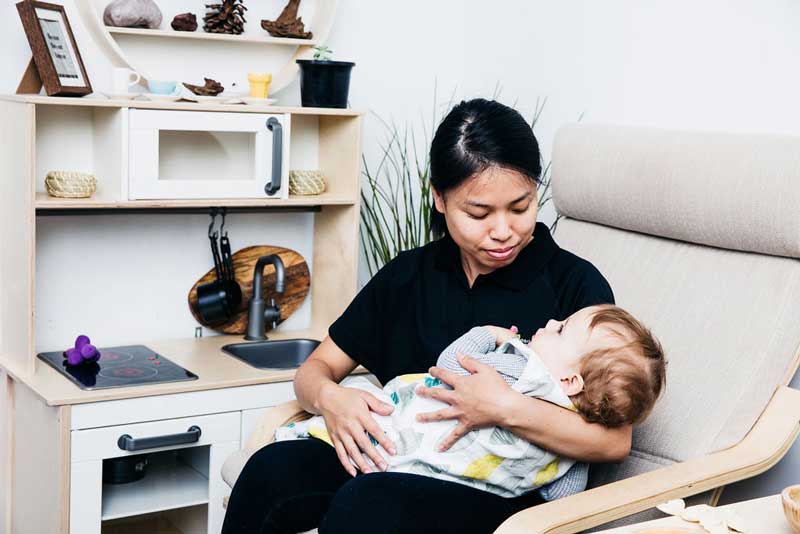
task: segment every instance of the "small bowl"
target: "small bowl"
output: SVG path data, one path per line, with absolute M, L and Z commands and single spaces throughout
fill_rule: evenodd
M 156 80 L 148 80 L 147 85 L 150 91 L 150 93 L 162 95 L 173 95 L 179 92 L 178 88 L 178 84 L 176 81 Z
M 800 534 L 800 484 L 786 487 L 781 494 L 784 513 L 789 524 L 796 534 Z

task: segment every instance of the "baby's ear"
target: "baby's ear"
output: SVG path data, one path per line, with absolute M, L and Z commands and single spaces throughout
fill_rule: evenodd
M 584 383 L 583 379 L 581 375 L 576 373 L 572 374 L 561 378 L 561 386 L 567 396 L 571 396 L 576 395 L 581 392 L 584 388 Z

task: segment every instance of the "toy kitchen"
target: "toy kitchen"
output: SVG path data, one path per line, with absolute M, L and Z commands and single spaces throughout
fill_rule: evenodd
M 75 0 L 86 33 L 80 45 L 92 43 L 111 70 L 125 68 L 125 87 L 141 74 L 141 84 L 155 96 L 119 94 L 97 82 L 91 95 L 50 96 L 54 82 L 68 95 L 68 80 L 48 75 L 35 50 L 17 94 L 1 95 L 0 212 L 0 415 L 0 483 L 0 531 L 93 534 L 120 532 L 220 532 L 230 488 L 220 477 L 224 460 L 240 449 L 269 409 L 294 398 L 292 376 L 356 292 L 357 276 L 362 111 L 347 108 L 284 105 L 261 97 L 203 98 L 158 98 L 156 78 L 135 67 L 132 59 L 156 39 L 213 53 L 221 39 L 253 58 L 267 49 L 276 57 L 271 91 L 279 91 L 298 76 L 296 60 L 310 56 L 319 40 L 279 39 L 245 29 L 244 35 L 195 34 L 189 40 L 146 33 L 171 31 L 107 27 L 102 18 L 106 2 Z M 319 39 L 326 36 L 335 10 L 322 6 L 311 20 Z M 43 21 L 54 4 L 32 3 L 29 15 Z M 62 11 L 52 24 L 67 20 Z

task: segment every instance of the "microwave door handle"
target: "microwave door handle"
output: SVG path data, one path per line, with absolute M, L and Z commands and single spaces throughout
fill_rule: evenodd
M 281 188 L 282 165 L 283 133 L 281 122 L 276 118 L 272 117 L 267 120 L 267 128 L 273 133 L 272 150 L 272 168 L 271 172 L 272 176 L 270 180 L 266 184 L 264 189 L 267 195 L 272 196 Z

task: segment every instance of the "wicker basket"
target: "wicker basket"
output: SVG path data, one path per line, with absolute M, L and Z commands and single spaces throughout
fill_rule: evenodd
M 317 195 L 323 193 L 326 188 L 326 183 L 324 175 L 320 171 L 308 170 L 295 170 L 289 172 L 289 193 L 293 195 Z
M 84 198 L 92 196 L 96 190 L 96 177 L 90 174 L 73 171 L 51 171 L 46 174 L 45 183 L 46 189 L 51 196 L 65 198 Z

